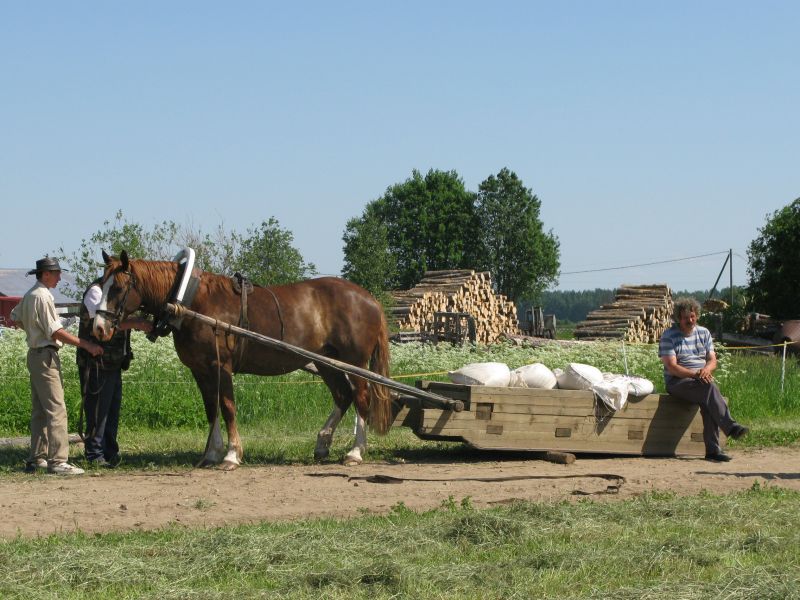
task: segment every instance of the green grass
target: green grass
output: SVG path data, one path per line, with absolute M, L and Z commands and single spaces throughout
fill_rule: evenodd
M 635 599 L 690 598 L 773 599 L 800 598 L 800 493 L 756 485 L 750 491 L 724 496 L 701 495 L 682 499 L 662 492 L 623 502 L 518 503 L 500 508 L 474 511 L 468 498 L 452 498 L 436 510 L 417 514 L 399 503 L 388 515 L 204 529 L 167 528 L 156 532 L 94 535 L 72 534 L 0 542 L 0 598 L 79 599 L 87 596 L 119 599 L 248 598 L 610 598 Z M 213 511 L 215 506 L 199 502 L 196 510 Z

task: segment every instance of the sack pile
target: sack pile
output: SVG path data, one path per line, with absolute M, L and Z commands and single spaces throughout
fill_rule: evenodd
M 623 409 L 629 396 L 645 396 L 654 392 L 654 384 L 646 378 L 608 373 L 603 373 L 595 366 L 579 363 L 569 363 L 565 369 L 550 370 L 547 366 L 541 363 L 534 363 L 512 370 L 504 363 L 494 362 L 470 363 L 457 370 L 448 372 L 448 376 L 453 383 L 468 385 L 480 385 L 496 387 L 520 387 L 542 389 L 590 390 L 596 394 L 610 410 L 615 411 Z

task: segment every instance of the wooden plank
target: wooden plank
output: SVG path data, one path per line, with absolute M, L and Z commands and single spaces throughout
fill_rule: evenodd
M 480 386 L 464 386 L 437 382 L 437 392 L 447 396 L 452 392 L 457 392 L 459 398 L 470 403 L 494 403 L 493 412 L 520 413 L 524 414 L 541 413 L 549 414 L 590 415 L 595 414 L 595 401 L 593 392 L 570 390 L 548 390 L 525 388 L 499 388 Z M 614 417 L 635 418 L 652 418 L 656 411 L 667 411 L 663 417 L 678 416 L 685 412 L 693 413 L 697 408 L 665 394 L 652 394 L 644 397 L 631 397 L 623 410 L 613 413 Z M 462 395 L 472 388 L 471 396 Z
M 391 426 L 400 427 L 402 426 L 411 428 L 413 430 L 420 427 L 422 416 L 422 410 L 416 408 L 403 407 L 397 414 Z
M 532 437 L 540 435 L 550 435 L 557 429 L 569 428 L 573 431 L 573 436 L 592 437 L 602 436 L 608 439 L 616 439 L 628 441 L 628 431 L 642 431 L 647 436 L 673 437 L 682 435 L 685 431 L 702 432 L 702 421 L 682 423 L 643 421 L 637 423 L 630 421 L 620 422 L 612 420 L 601 422 L 591 419 L 583 419 L 537 416 L 520 421 L 501 419 L 493 419 L 489 422 L 479 420 L 460 418 L 448 418 L 452 413 L 447 411 L 439 415 L 430 414 L 426 409 L 419 425 L 420 432 L 442 434 L 457 430 L 457 435 L 462 435 L 461 431 L 484 431 L 489 424 L 504 427 L 505 433 L 516 432 L 528 434 Z
M 586 406 L 578 406 L 566 404 L 560 406 L 533 404 L 509 404 L 502 402 L 493 404 L 492 414 L 548 414 L 553 415 L 592 416 L 596 415 L 606 417 L 612 417 L 616 419 L 652 419 L 657 413 L 660 418 L 682 418 L 686 415 L 695 413 L 698 407 L 676 401 L 663 403 L 654 407 L 627 406 L 621 411 L 612 412 L 604 407 Z
M 555 451 L 588 453 L 657 456 L 671 456 L 676 454 L 703 455 L 705 451 L 703 442 L 692 441 L 691 438 L 685 436 L 677 440 L 645 443 L 640 442 L 623 445 L 615 441 L 607 441 L 601 438 L 594 440 L 586 440 L 571 438 L 533 439 L 521 438 L 505 435 L 500 436 L 471 431 L 460 437 L 455 437 L 418 434 L 421 439 L 443 441 L 461 441 L 475 448 L 514 451 Z
M 519 432 L 504 432 L 502 436 L 493 435 L 478 431 L 465 431 L 459 438 L 476 447 L 487 446 L 501 446 L 512 449 L 531 450 L 560 450 L 574 452 L 620 453 L 645 455 L 652 454 L 671 454 L 677 452 L 704 454 L 704 445 L 702 441 L 693 441 L 690 436 L 683 436 L 673 439 L 635 440 L 623 441 L 606 439 L 602 437 L 591 439 L 583 439 L 579 437 L 556 437 L 555 432 L 549 437 L 539 437 L 534 439 Z

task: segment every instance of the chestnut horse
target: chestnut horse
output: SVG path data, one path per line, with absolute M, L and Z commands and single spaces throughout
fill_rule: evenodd
M 363 288 L 340 278 L 324 277 L 292 284 L 266 287 L 254 286 L 248 295 L 246 315 L 250 330 L 329 357 L 388 376 L 389 350 L 387 324 L 381 305 Z M 221 464 L 224 470 L 236 469 L 244 455 L 237 428 L 232 374 L 278 375 L 309 367 L 308 359 L 247 340 L 242 352 L 233 336 L 186 317 L 172 332 L 175 348 L 180 360 L 191 370 L 202 395 L 210 430 L 201 466 Z M 140 309 L 149 314 L 159 315 L 172 294 L 179 268 L 178 262 L 133 260 L 123 251 L 118 259 L 103 252 L 105 268 L 102 280 L 103 299 L 94 323 L 94 335 L 101 340 L 109 340 L 117 324 L 128 315 Z M 346 463 L 359 464 L 366 449 L 365 418 L 377 433 L 384 434 L 390 428 L 392 413 L 389 389 L 315 362 L 316 370 L 333 395 L 334 409 L 318 435 L 315 453 L 317 459 L 327 458 L 334 431 L 348 407 L 355 401 L 358 425 L 355 445 L 345 458 Z M 238 324 L 243 311 L 240 294 L 229 277 L 202 271 L 190 309 L 226 323 Z M 225 452 L 218 415 L 221 411 L 228 434 L 228 446 Z

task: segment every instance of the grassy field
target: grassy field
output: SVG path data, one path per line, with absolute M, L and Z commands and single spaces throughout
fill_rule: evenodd
M 416 514 L 399 503 L 388 515 L 361 517 L 344 521 L 326 519 L 294 523 L 228 527 L 203 530 L 176 527 L 154 532 L 89 536 L 76 534 L 0 542 L 0 598 L 75 599 L 88 597 L 181 599 L 188 598 L 472 598 L 773 599 L 800 598 L 800 493 L 755 485 L 750 491 L 720 497 L 705 495 L 681 499 L 668 494 L 652 494 L 629 501 L 607 503 L 587 501 L 541 504 L 521 502 L 505 507 L 478 511 L 467 500 L 446 502 L 436 510 Z

